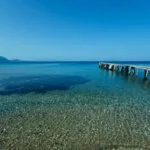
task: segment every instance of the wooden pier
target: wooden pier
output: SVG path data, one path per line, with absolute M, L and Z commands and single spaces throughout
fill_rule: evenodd
M 148 76 L 150 72 L 150 67 L 148 66 L 139 66 L 137 65 L 123 64 L 107 63 L 103 62 L 99 62 L 99 68 L 102 68 L 106 70 L 117 71 L 115 72 L 125 73 L 127 75 L 134 76 L 138 76 L 139 70 L 143 70 L 144 72 L 143 77 L 146 81 L 148 78 Z

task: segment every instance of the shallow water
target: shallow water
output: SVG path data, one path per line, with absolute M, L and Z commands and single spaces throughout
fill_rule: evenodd
M 126 76 L 122 74 L 103 70 L 98 68 L 98 63 L 96 62 L 77 63 L 73 62 L 67 63 L 58 62 L 56 63 L 51 63 L 13 64 L 1 64 L 0 67 L 0 149 L 82 149 L 142 149 L 150 149 L 150 82 L 142 80 L 142 71 L 139 72 L 139 78 Z

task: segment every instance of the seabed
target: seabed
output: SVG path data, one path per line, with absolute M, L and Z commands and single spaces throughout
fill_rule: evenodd
M 10 96 L 6 95 L 0 96 L 0 106 L 1 110 L 0 125 L 0 145 L 1 149 L 42 149 L 65 149 L 63 150 L 72 149 L 92 149 L 96 150 L 101 149 L 109 149 L 132 150 L 150 149 L 150 118 L 149 120 L 150 115 L 149 106 L 145 102 L 140 100 L 136 100 L 132 97 L 127 95 L 120 95 L 125 97 L 122 99 L 113 94 L 109 94 L 97 91 L 93 97 L 92 91 L 87 93 L 83 93 L 76 91 L 76 93 L 69 91 L 55 91 L 47 92 L 43 94 L 40 93 L 16 94 Z M 140 101 L 140 103 L 136 102 Z

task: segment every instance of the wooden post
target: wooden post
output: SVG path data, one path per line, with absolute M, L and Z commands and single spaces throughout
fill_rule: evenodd
M 109 70 L 112 70 L 113 65 L 110 64 L 109 66 Z
M 124 71 L 124 66 L 121 66 L 121 71 L 119 72 L 123 73 Z
M 102 66 L 102 63 L 99 62 L 99 68 L 103 67 Z
M 103 64 L 103 68 L 106 69 L 106 64 Z
M 136 76 L 138 76 L 138 67 L 136 70 Z
M 113 71 L 116 71 L 116 65 L 114 65 Z
M 147 80 L 149 71 L 150 70 L 146 69 L 144 71 L 144 79 Z
M 129 75 L 129 66 L 126 66 L 125 69 L 125 74 L 128 75 Z
M 135 74 L 135 67 L 131 66 L 130 73 L 130 75 L 134 76 Z
M 116 72 L 119 72 L 119 66 L 116 66 Z
M 114 71 L 115 71 L 115 65 L 112 65 L 112 66 L 111 70 Z
M 109 67 L 109 64 L 106 64 L 106 68 L 108 71 Z

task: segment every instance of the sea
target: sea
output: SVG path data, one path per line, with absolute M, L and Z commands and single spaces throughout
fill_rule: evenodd
M 146 150 L 150 149 L 150 77 L 147 81 L 143 79 L 143 71 L 139 69 L 139 76 L 127 76 L 121 73 L 109 71 L 99 68 L 98 62 L 80 62 L 46 62 L 12 63 L 0 64 L 0 150 L 73 150 L 94 150 L 115 149 L 126 150 L 131 149 L 142 150 L 140 149 Z M 135 65 L 150 66 L 150 62 L 114 62 L 116 63 L 135 64 Z

